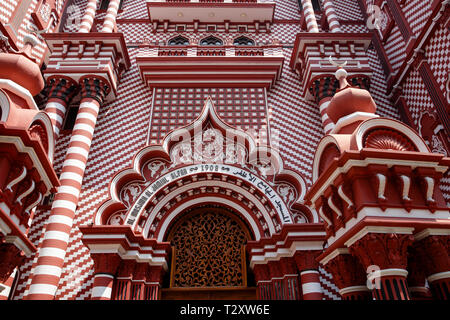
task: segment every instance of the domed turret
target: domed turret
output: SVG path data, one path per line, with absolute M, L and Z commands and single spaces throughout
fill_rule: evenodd
M 32 57 L 31 50 L 38 42 L 35 36 L 25 34 L 24 39 L 25 44 L 22 50 L 16 53 L 0 53 L 0 78 L 4 79 L 8 79 L 27 89 L 33 96 L 37 95 L 44 87 L 44 81 L 39 66 Z
M 335 94 L 328 107 L 327 112 L 328 115 L 333 122 L 337 124 L 339 120 L 345 117 L 357 112 L 370 113 L 374 114 L 376 110 L 376 105 L 370 93 L 366 90 L 350 86 L 346 78 L 348 73 L 343 69 L 341 68 L 337 70 L 335 75 L 340 83 L 340 90 Z

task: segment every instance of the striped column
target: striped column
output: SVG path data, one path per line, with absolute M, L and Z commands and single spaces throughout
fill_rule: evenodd
M 328 22 L 329 28 L 332 33 L 342 32 L 338 18 L 337 14 L 336 14 L 332 0 L 324 0 L 324 4 L 325 14 Z
M 322 99 L 318 103 L 322 121 L 322 123 L 324 130 L 325 134 L 329 134 L 335 126 L 335 125 L 332 120 L 328 117 L 327 110 L 330 103 L 332 99 L 332 97 L 326 97 Z
M 301 0 L 303 9 L 303 12 L 307 27 L 307 31 L 310 32 L 318 33 L 319 31 L 318 26 L 313 7 L 311 0 Z
M 101 32 L 110 33 L 114 31 L 116 26 L 116 19 L 120 3 L 120 0 L 110 0 L 105 18 L 103 24 Z
M 54 298 L 59 282 L 77 205 L 82 185 L 83 178 L 99 110 L 109 88 L 104 81 L 93 76 L 80 78 L 81 94 L 82 98 L 70 141 L 60 175 L 60 186 L 55 196 L 42 243 L 38 253 L 38 257 L 27 299 L 34 300 L 45 300 Z
M 318 103 L 322 121 L 322 125 L 326 134 L 329 134 L 335 125 L 326 112 L 331 101 L 339 86 L 339 82 L 335 78 L 333 75 L 326 75 L 321 78 L 316 80 L 311 88 L 311 93 L 315 96 Z
M 294 256 L 297 268 L 300 272 L 300 280 L 302 288 L 303 300 L 322 300 L 323 295 L 323 291 L 320 282 L 320 275 L 318 270 L 319 264 L 316 259 L 320 252 L 309 250 L 304 251 L 297 251 Z
M 91 31 L 94 20 L 96 10 L 97 6 L 97 0 L 89 0 L 83 17 L 81 22 L 79 32 L 82 33 L 88 33 Z
M 318 270 L 306 270 L 301 272 L 300 271 L 300 276 L 302 287 L 303 300 L 322 300 L 323 294 L 322 288 L 320 282 L 320 275 Z
M 69 78 L 62 77 L 50 78 L 46 81 L 49 88 L 48 95 L 48 100 L 45 108 L 45 112 L 49 115 L 52 123 L 54 135 L 54 139 L 55 143 L 62 127 L 66 113 L 68 104 L 75 94 L 78 86 L 75 81 Z
M 91 294 L 91 300 L 111 300 L 112 294 L 112 290 L 115 276 L 118 267 L 121 261 L 121 258 L 115 254 L 93 254 L 91 256 L 94 262 L 94 270 L 95 274 Z

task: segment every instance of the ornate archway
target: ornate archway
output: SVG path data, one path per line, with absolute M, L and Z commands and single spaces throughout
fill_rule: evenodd
M 95 216 L 93 226 L 80 228 L 84 235 L 82 240 L 89 248 L 94 261 L 103 251 L 109 260 L 118 258 L 118 267 L 108 272 L 99 267 L 97 274 L 112 273 L 116 288 L 122 288 L 119 295 L 113 290 L 112 298 L 135 297 L 123 292 L 139 292 L 144 285 L 146 292 L 157 292 L 150 297 L 169 299 L 186 299 L 186 290 L 190 290 L 189 297 L 203 299 L 256 299 L 255 282 L 247 283 L 246 269 L 251 270 L 252 280 L 254 267 L 261 264 L 266 265 L 272 260 L 279 264 L 281 259 L 292 258 L 295 252 L 316 246 L 317 238 L 322 236 L 320 231 L 310 229 L 310 225 L 319 222 L 317 214 L 306 207 L 303 202 L 306 186 L 304 179 L 297 173 L 284 167 L 283 161 L 277 150 L 267 145 L 261 145 L 248 133 L 229 126 L 218 115 L 209 98 L 202 112 L 194 122 L 169 133 L 160 145 L 146 146 L 136 154 L 130 167 L 117 173 L 110 184 L 110 198 L 99 207 Z M 293 225 L 304 225 L 305 230 L 291 229 Z M 214 232 L 209 234 L 206 225 L 215 226 Z M 217 236 L 215 231 L 223 235 L 225 229 L 229 237 Z M 189 229 L 196 228 L 196 232 L 187 233 Z M 250 248 L 246 246 L 253 242 Z

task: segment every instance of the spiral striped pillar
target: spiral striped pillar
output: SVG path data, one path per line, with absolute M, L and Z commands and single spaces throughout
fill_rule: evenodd
M 318 26 L 313 7 L 311 0 L 301 0 L 302 5 L 303 9 L 303 12 L 307 27 L 307 31 L 310 32 L 318 33 L 319 31 Z
M 337 14 L 336 14 L 332 0 L 324 0 L 324 4 L 325 14 L 328 22 L 329 28 L 332 33 L 342 32 L 338 18 Z
M 60 175 L 60 186 L 55 196 L 43 239 L 37 256 L 38 256 L 27 298 L 31 300 L 46 300 L 54 298 L 59 282 L 77 205 L 82 185 L 83 178 L 100 106 L 103 102 L 109 88 L 105 81 L 94 76 L 88 76 L 80 79 L 81 94 L 82 98 L 70 141 Z
M 91 31 L 94 20 L 96 10 L 97 6 L 97 0 L 89 0 L 83 17 L 81 22 L 79 32 L 82 33 L 88 33 Z
M 115 28 L 116 24 L 116 19 L 120 3 L 120 0 L 110 0 L 105 18 L 103 23 L 102 30 L 100 31 L 107 33 L 113 32 Z
M 58 77 L 56 78 L 50 78 L 46 81 L 49 88 L 48 94 L 48 98 L 47 103 L 45 107 L 45 111 L 49 116 L 51 120 L 53 128 L 54 138 L 55 143 L 57 138 L 58 137 L 63 124 L 67 109 L 68 104 L 76 92 L 77 87 L 77 83 L 73 80 L 69 78 L 63 77 Z

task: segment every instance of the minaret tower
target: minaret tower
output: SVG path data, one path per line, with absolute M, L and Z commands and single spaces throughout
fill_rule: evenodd
M 430 152 L 426 144 L 414 130 L 397 121 L 379 117 L 375 114 L 376 106 L 369 92 L 349 85 L 346 71 L 341 68 L 335 74 L 340 86 L 327 108 L 327 114 L 336 127 L 321 140 L 316 151 L 313 167 L 313 184 L 305 198 L 320 214 L 326 225 L 326 241 L 327 247 L 317 260 L 332 273 L 343 299 L 367 299 L 369 288 L 375 300 L 408 300 L 414 297 L 419 285 L 423 287 L 426 278 L 436 299 L 448 299 L 449 263 L 447 243 L 450 235 L 450 212 L 438 187 L 439 180 L 448 169 L 450 159 Z M 408 279 L 409 274 L 414 274 L 414 288 L 409 288 Z
M 38 251 L 38 258 L 34 271 L 27 299 L 53 299 L 58 286 L 80 193 L 87 161 L 100 108 L 107 103 L 115 100 L 118 84 L 123 72 L 130 66 L 130 62 L 122 33 L 117 33 L 115 23 L 119 1 L 110 1 L 107 14 L 100 32 L 92 32 L 96 4 L 96 0 L 90 0 L 88 4 L 78 33 L 53 33 L 44 35 L 46 41 L 52 52 L 45 74 L 50 90 L 49 98 L 45 109 L 52 120 L 55 138 L 57 137 L 70 100 L 78 90 L 81 98 L 79 109 L 65 157 L 60 176 L 61 185 L 55 196 L 43 241 Z M 96 60 L 95 68 L 88 62 Z

